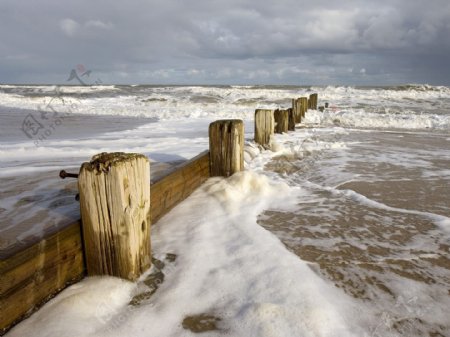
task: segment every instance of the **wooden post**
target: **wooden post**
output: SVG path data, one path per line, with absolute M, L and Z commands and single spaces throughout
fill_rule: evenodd
M 292 108 L 289 108 L 288 111 L 288 119 L 289 117 L 288 126 L 288 130 L 291 131 L 295 131 L 295 119 L 294 112 Z
M 278 109 L 274 111 L 275 129 L 275 133 L 279 133 L 288 132 L 289 118 L 288 110 L 282 110 Z
M 295 124 L 301 123 L 301 113 L 300 108 L 299 99 L 292 99 L 292 108 L 294 112 L 294 118 Z
M 297 107 L 296 111 L 297 115 L 297 123 L 301 123 L 303 115 L 302 116 L 302 111 L 301 100 L 299 97 L 296 102 Z
M 270 139 L 274 132 L 274 115 L 273 110 L 261 109 L 257 109 L 255 112 L 255 142 L 259 144 L 264 146 L 270 144 Z
M 295 99 L 292 99 L 292 108 L 294 117 L 294 121 L 296 125 L 297 124 L 299 123 L 298 110 L 297 99 L 293 98 Z
M 141 154 L 125 153 L 102 153 L 93 157 L 90 162 L 83 163 L 81 167 L 78 182 L 86 263 L 88 275 L 111 275 L 134 281 L 151 266 L 150 237 L 150 166 L 147 157 Z
M 237 172 L 244 170 L 244 156 L 243 152 L 244 146 L 244 124 L 242 120 L 219 120 L 210 124 L 209 129 L 210 166 L 210 170 L 211 176 L 222 176 L 227 177 Z
M 318 94 L 316 93 L 314 93 L 309 96 L 309 100 L 310 104 L 309 109 L 316 110 L 317 110 L 318 98 Z
M 301 97 L 300 99 L 299 97 L 300 103 L 300 112 L 303 119 L 305 116 L 305 114 L 308 108 L 308 98 L 306 97 Z

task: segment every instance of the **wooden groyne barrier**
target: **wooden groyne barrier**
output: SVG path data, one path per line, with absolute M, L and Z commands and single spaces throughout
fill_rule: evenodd
M 209 124 L 209 134 L 210 144 L 209 149 L 188 161 L 171 169 L 158 179 L 150 181 L 150 166 L 147 158 L 140 154 L 118 153 L 104 153 L 94 156 L 91 161 L 82 165 L 79 174 L 62 173 L 62 177 L 78 178 L 81 219 L 65 226 L 25 248 L 0 254 L 0 335 L 4 334 L 15 324 L 25 318 L 67 286 L 80 280 L 87 275 L 112 275 L 135 281 L 151 265 L 150 227 L 179 203 L 185 199 L 208 179 L 213 176 L 229 176 L 244 169 L 244 124 L 242 120 L 221 120 Z M 301 120 L 307 108 L 317 107 L 317 94 L 312 94 L 309 100 L 305 97 L 294 100 L 292 108 L 275 110 L 259 109 L 255 110 L 255 142 L 267 148 L 274 133 L 281 133 L 295 130 L 296 121 Z
M 12 326 L 26 317 L 66 287 L 80 280 L 89 274 L 86 267 L 86 257 L 87 253 L 84 248 L 83 237 L 83 225 L 81 219 L 65 226 L 57 232 L 43 238 L 38 242 L 20 251 L 2 255 L 0 262 L 0 335 L 4 334 Z M 186 198 L 210 177 L 209 151 L 205 151 L 194 158 L 169 170 L 167 174 L 150 183 L 150 223 L 154 224 L 180 202 Z
M 271 110 L 267 109 L 256 109 L 255 114 L 254 122 L 255 130 L 254 141 L 264 147 L 270 147 L 270 141 L 274 133 L 281 133 L 289 131 L 295 131 L 295 125 L 300 124 L 307 110 L 317 110 L 318 98 L 318 94 L 314 93 L 309 96 L 309 100 L 307 97 L 301 97 L 296 99 L 292 99 L 292 107 L 284 110 L 282 109 Z

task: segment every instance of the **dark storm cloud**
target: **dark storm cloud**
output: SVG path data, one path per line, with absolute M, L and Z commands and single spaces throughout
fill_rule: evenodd
M 450 2 L 438 0 L 428 2 L 411 0 L 371 1 L 314 1 L 272 0 L 268 1 L 220 0 L 203 1 L 193 0 L 140 1 L 136 0 L 125 2 L 98 0 L 61 1 L 47 0 L 24 2 L 3 0 L 0 5 L 0 82 L 63 82 L 75 64 L 84 64 L 105 82 L 128 83 L 230 83 L 355 84 L 421 82 L 449 84 L 450 64 L 446 58 L 450 50 Z

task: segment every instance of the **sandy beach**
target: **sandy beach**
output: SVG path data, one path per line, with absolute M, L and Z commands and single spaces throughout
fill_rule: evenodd
M 445 313 L 450 293 L 450 246 L 447 237 L 442 235 L 436 224 L 436 218 L 448 219 L 450 215 L 450 196 L 447 192 L 450 185 L 448 143 L 447 134 L 388 132 L 353 130 L 340 138 L 347 143 L 345 163 L 332 153 L 315 158 L 314 163 L 305 169 L 304 164 L 292 158 L 280 157 L 269 163 L 268 168 L 277 168 L 281 174 L 288 167 L 289 174 L 308 181 L 308 195 L 298 205 L 298 212 L 268 211 L 261 215 L 258 223 L 278 236 L 286 246 L 303 260 L 307 261 L 314 271 L 357 300 L 371 306 L 380 316 L 380 325 L 374 328 L 374 333 L 388 330 L 397 335 L 416 335 L 445 336 L 450 328 L 445 316 L 428 315 L 439 307 Z M 329 178 L 330 170 L 322 171 L 323 166 L 336 168 L 333 176 Z M 407 162 L 400 157 L 418 153 Z M 329 179 L 336 179 L 331 185 Z

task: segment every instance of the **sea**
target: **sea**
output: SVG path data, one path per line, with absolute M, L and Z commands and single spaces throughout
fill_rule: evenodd
M 172 86 L 146 85 L 56 86 L 44 85 L 0 85 L 0 257 L 4 258 L 80 218 L 76 179 L 59 179 L 59 170 L 77 174 L 81 164 L 99 152 L 137 152 L 150 157 L 152 178 L 208 149 L 208 125 L 218 119 L 243 119 L 245 127 L 245 171 L 228 178 L 212 178 L 152 227 L 153 267 L 136 284 L 106 276 L 88 278 L 66 289 L 29 318 L 12 329 L 7 336 L 149 336 L 234 336 L 450 336 L 450 87 L 409 84 L 397 86 L 354 87 L 350 86 Z M 254 109 L 290 108 L 291 99 L 318 93 L 318 105 L 325 109 L 309 110 L 295 131 L 273 135 L 270 147 L 263 148 L 254 143 Z

